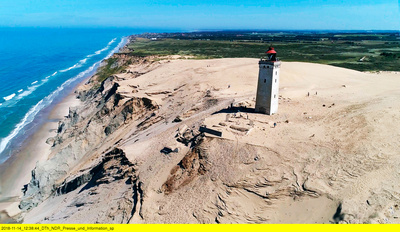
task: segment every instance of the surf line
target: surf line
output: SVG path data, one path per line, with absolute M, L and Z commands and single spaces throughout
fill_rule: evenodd
M 65 82 L 50 94 L 41 100 L 27 112 L 22 120 L 17 124 L 13 130 L 8 136 L 1 140 L 0 145 L 0 154 L 6 149 L 12 139 L 19 134 L 19 133 L 25 126 L 29 124 L 34 120 L 36 115 L 44 108 L 50 105 L 54 100 L 61 92 L 64 89 L 69 86 L 69 85 L 94 72 L 95 68 L 98 68 L 100 64 L 104 59 L 108 59 L 110 57 L 122 47 L 126 44 L 126 37 L 123 37 L 118 45 L 105 57 L 102 60 L 98 61 L 91 66 L 74 77 L 65 81 Z M 6 157 L 3 161 L 4 162 L 9 157 Z
M 87 56 L 89 58 L 100 54 L 104 51 L 108 50 L 112 44 L 116 41 L 117 38 L 115 38 L 111 40 L 107 45 L 107 46 L 99 50 L 94 53 Z
M 34 120 L 36 115 L 44 108 L 50 105 L 63 89 L 73 82 L 84 76 L 92 71 L 93 71 L 94 67 L 100 63 L 100 61 L 94 64 L 86 70 L 80 73 L 76 76 L 73 78 L 69 79 L 66 81 L 60 86 L 50 94 L 43 99 L 41 100 L 35 105 L 27 112 L 22 120 L 16 125 L 14 129 L 8 136 L 1 140 L 0 145 L 0 154 L 5 150 L 9 143 L 13 138 L 19 134 L 19 133 L 23 128 Z

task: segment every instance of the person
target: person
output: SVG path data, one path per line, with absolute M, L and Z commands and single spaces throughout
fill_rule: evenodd
M 307 96 L 309 97 L 310 95 L 309 91 Z
M 274 124 L 274 129 L 276 127 L 277 123 L 275 121 Z

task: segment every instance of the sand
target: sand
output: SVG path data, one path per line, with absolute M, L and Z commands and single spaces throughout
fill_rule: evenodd
M 263 222 L 259 217 L 270 223 L 327 223 L 335 221 L 333 217 L 340 205 L 348 216 L 345 221 L 351 223 L 381 223 L 397 221 L 398 189 L 393 186 L 398 182 L 399 146 L 399 135 L 396 129 L 400 119 L 398 99 L 400 92 L 399 72 L 366 73 L 326 65 L 295 62 L 282 62 L 280 88 L 280 102 L 278 114 L 272 116 L 250 113 L 218 113 L 204 117 L 204 124 L 223 133 L 221 139 L 211 135 L 205 136 L 219 140 L 210 147 L 209 162 L 216 166 L 209 171 L 226 182 L 229 178 L 230 169 L 237 170 L 231 174 L 237 176 L 236 181 L 249 183 L 245 190 L 222 187 L 199 179 L 171 196 L 161 197 L 154 195 L 146 200 L 150 202 L 165 201 L 174 202 L 184 209 L 180 210 L 172 205 L 163 206 L 163 216 L 158 216 L 155 203 L 144 206 L 148 211 L 149 219 L 145 222 L 194 222 L 184 217 L 190 218 L 191 206 L 202 205 L 208 210 L 222 206 L 194 196 L 215 195 L 213 188 L 219 189 L 218 198 L 224 199 L 224 203 L 236 209 L 214 213 L 222 223 L 236 222 L 241 223 Z M 192 61 L 179 60 L 174 61 L 140 77 L 119 82 L 121 92 L 130 92 L 131 86 L 140 86 L 141 90 L 134 96 L 149 96 L 160 104 L 179 114 L 187 125 L 203 113 L 201 104 L 196 99 L 209 91 L 211 96 L 220 100 L 230 100 L 253 109 L 258 71 L 257 59 L 218 59 L 216 60 Z M 247 189 L 260 193 L 272 191 L 267 188 L 257 187 L 260 178 L 288 178 L 288 183 L 282 183 L 282 189 L 275 189 L 279 201 L 272 203 L 278 211 L 263 209 L 264 199 L 246 194 Z M 240 161 L 242 153 L 235 157 L 225 150 L 230 146 L 244 147 L 248 145 L 254 146 L 263 165 L 273 165 L 272 173 L 253 170 L 245 165 L 258 166 L 251 161 Z M 135 144 L 123 146 L 128 156 L 135 160 L 149 153 L 150 147 L 161 142 L 170 147 L 178 146 L 164 135 Z M 173 167 L 161 167 L 149 155 L 147 164 L 158 170 L 149 184 L 155 191 L 159 186 L 159 182 L 165 181 Z M 279 192 L 296 185 L 297 191 L 311 195 L 294 198 Z M 199 222 L 215 222 L 213 214 L 195 211 Z M 133 150 L 141 144 L 146 144 L 147 153 L 141 149 L 138 153 Z M 181 86 L 185 86 L 180 97 L 173 91 Z M 279 158 L 272 160 L 273 154 L 264 153 L 266 149 L 277 154 Z M 235 162 L 245 162 L 244 166 L 234 166 Z M 226 195 L 226 191 L 238 192 L 236 197 L 232 194 Z M 233 218 L 234 213 L 243 217 Z M 169 93 L 175 96 L 169 98 Z M 227 168 L 225 162 L 230 164 Z
M 144 199 L 140 206 L 141 215 L 135 214 L 131 223 L 332 223 L 336 212 L 345 213 L 344 223 L 377 223 L 398 222 L 400 190 L 397 184 L 400 177 L 399 133 L 400 117 L 400 74 L 394 72 L 366 73 L 319 64 L 292 62 L 282 62 L 278 114 L 270 116 L 250 112 L 226 111 L 232 101 L 236 107 L 254 108 L 258 69 L 258 59 L 182 60 L 163 61 L 149 69 L 141 65 L 130 65 L 130 72 L 146 73 L 135 78 L 129 73 L 117 74 L 118 91 L 124 98 L 145 97 L 154 100 L 160 106 L 156 113 L 164 119 L 153 123 L 147 130 L 136 132 L 136 122 L 127 123 L 96 147 L 96 155 L 108 150 L 117 143 L 132 163 L 138 163 L 137 172 L 144 189 Z M 200 123 L 222 132 L 222 137 L 207 135 L 201 147 L 207 160 L 202 162 L 207 166 L 205 173 L 187 177 L 186 170 L 182 169 L 170 194 L 162 193 L 163 185 L 191 149 L 176 141 L 176 133 L 186 125 L 190 128 L 198 127 Z M 69 203 L 80 194 L 78 189 L 67 194 L 50 198 L 26 215 L 26 222 L 54 222 L 84 222 L 87 215 L 93 216 L 97 212 L 90 211 L 91 206 L 76 209 Z M 49 123 L 33 136 L 27 148 L 15 156 L 14 166 L 27 170 L 14 176 L 15 182 L 7 181 L 12 191 L 6 196 L 17 197 L 21 185 L 29 181 L 29 173 L 37 159 L 45 159 L 50 154 L 48 145 L 43 144 L 56 124 Z M 159 152 L 163 147 L 180 148 L 178 153 L 169 156 Z M 70 172 L 76 174 L 90 164 L 83 163 Z M 114 204 L 97 199 L 99 208 Z M 28 160 L 24 157 L 31 155 L 35 148 L 40 154 Z M 184 121 L 177 123 L 170 123 L 178 116 Z M 65 114 L 58 110 L 58 117 Z
M 62 119 L 64 116 L 68 115 L 69 107 L 78 106 L 80 102 L 72 91 L 69 95 L 53 108 L 44 124 L 29 138 L 27 140 L 20 149 L 13 154 L 8 160 L 0 165 L 1 190 L 0 201 L 0 211 L 5 210 L 9 216 L 15 216 L 20 212 L 18 208 L 23 186 L 29 182 L 31 178 L 31 172 L 34 168 L 37 161 L 46 160 L 51 151 L 51 146 L 46 143 L 47 139 L 56 135 L 56 131 L 58 126 L 58 121 Z

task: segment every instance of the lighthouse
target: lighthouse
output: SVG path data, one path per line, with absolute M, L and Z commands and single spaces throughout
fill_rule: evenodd
M 259 64 L 259 71 L 255 110 L 257 112 L 264 113 L 269 115 L 276 114 L 278 110 L 279 86 L 279 78 L 281 62 L 276 57 L 277 54 L 273 47 L 270 47 L 266 53 L 267 55 L 265 59 L 260 59 Z

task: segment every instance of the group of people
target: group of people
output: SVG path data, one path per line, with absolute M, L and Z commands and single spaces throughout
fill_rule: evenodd
M 309 97 L 310 96 L 310 92 L 308 92 L 307 96 Z M 317 95 L 317 91 L 316 90 L 315 95 Z

